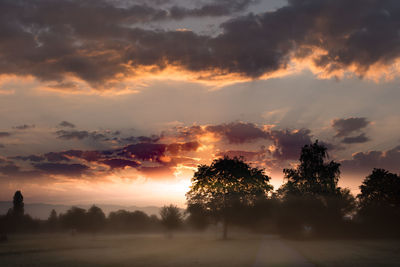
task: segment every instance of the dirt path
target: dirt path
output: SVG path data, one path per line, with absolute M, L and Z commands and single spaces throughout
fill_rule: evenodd
M 286 244 L 283 240 L 276 236 L 265 235 L 261 243 L 259 251 L 257 256 L 256 261 L 253 266 L 255 267 L 268 266 L 292 266 L 311 267 L 316 265 L 311 263 L 297 251 Z

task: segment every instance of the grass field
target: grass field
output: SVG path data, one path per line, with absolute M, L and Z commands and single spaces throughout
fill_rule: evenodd
M 161 266 L 301 266 L 399 266 L 400 260 L 400 241 L 381 240 L 343 241 L 291 241 L 272 236 L 262 236 L 246 234 L 233 234 L 231 239 L 227 241 L 219 240 L 215 234 L 209 233 L 204 235 L 192 234 L 176 234 L 173 239 L 168 239 L 163 235 L 79 235 L 72 236 L 59 234 L 55 235 L 23 235 L 11 236 L 9 242 L 0 244 L 0 266 Z

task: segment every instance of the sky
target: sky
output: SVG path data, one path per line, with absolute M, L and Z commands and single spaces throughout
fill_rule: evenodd
M 264 168 L 276 190 L 285 181 L 281 169 L 296 167 L 302 146 L 318 140 L 328 148 L 329 159 L 341 163 L 340 186 L 349 188 L 356 194 L 363 179 L 375 168 L 384 168 L 392 172 L 400 172 L 400 112 L 399 108 L 400 4 L 397 0 L 204 0 L 200 1 L 188 0 L 0 0 L 0 201 L 10 200 L 15 190 L 22 190 L 26 203 L 83 204 L 162 205 L 172 203 L 183 207 L 193 174 L 199 164 L 209 164 L 213 159 L 223 156 L 241 156 L 253 166 Z

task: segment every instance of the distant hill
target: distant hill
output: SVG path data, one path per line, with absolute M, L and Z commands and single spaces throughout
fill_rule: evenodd
M 57 214 L 64 213 L 73 206 L 75 206 L 86 209 L 90 208 L 91 205 L 57 205 L 41 203 L 25 203 L 25 213 L 29 214 L 34 218 L 43 219 L 47 219 L 52 209 L 56 210 Z M 155 215 L 159 216 L 160 207 L 152 206 L 143 207 L 131 206 L 126 206 L 103 204 L 96 204 L 96 206 L 100 207 L 107 216 L 111 211 L 116 211 L 122 209 L 129 211 L 135 211 L 137 210 L 142 211 L 149 215 Z M 8 209 L 12 207 L 12 202 L 0 201 L 0 215 L 7 214 Z

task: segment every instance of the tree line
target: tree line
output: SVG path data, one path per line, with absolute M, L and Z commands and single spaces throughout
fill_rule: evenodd
M 22 193 L 18 190 L 13 197 L 13 207 L 8 210 L 7 214 L 0 216 L 0 232 L 1 238 L 6 238 L 6 234 L 13 233 L 19 233 L 68 232 L 73 235 L 79 233 L 88 233 L 95 234 L 100 232 L 119 233 L 134 233 L 171 231 L 181 228 L 184 224 L 184 218 L 183 213 L 177 206 L 173 205 L 165 206 L 160 209 L 160 217 L 154 215 L 150 215 L 138 210 L 132 212 L 121 209 L 110 213 L 107 217 L 100 207 L 93 205 L 87 210 L 82 208 L 73 206 L 64 213 L 58 214 L 53 208 L 47 220 L 34 219 L 28 214 L 24 214 L 24 206 Z
M 354 197 L 348 188 L 339 188 L 340 164 L 334 161 L 328 161 L 327 147 L 317 142 L 305 145 L 301 150 L 298 167 L 283 170 L 285 182 L 281 187 L 274 191 L 270 183 L 270 177 L 266 175 L 263 169 L 253 167 L 242 159 L 225 157 L 216 159 L 209 165 L 199 165 L 192 179 L 192 184 L 187 195 L 187 209 L 183 211 L 173 205 L 162 207 L 159 216 L 153 215 L 149 216 L 141 211 L 130 212 L 125 210 L 111 212 L 107 217 L 98 206 L 93 206 L 87 210 L 77 207 L 73 207 L 63 214 L 57 214 L 53 209 L 47 221 L 35 220 L 24 213 L 23 196 L 18 190 L 15 194 L 12 207 L 6 215 L 0 216 L 0 233 L 56 231 L 87 232 L 95 233 L 100 232 L 152 232 L 166 230 L 170 232 L 180 229 L 204 230 L 211 225 L 220 225 L 223 239 L 228 238 L 228 229 L 233 226 L 249 229 L 256 232 L 275 233 L 289 237 L 339 237 L 400 237 L 398 223 L 400 219 L 400 176 L 382 169 L 373 169 L 372 173 L 365 178 L 360 187 L 360 194 Z

